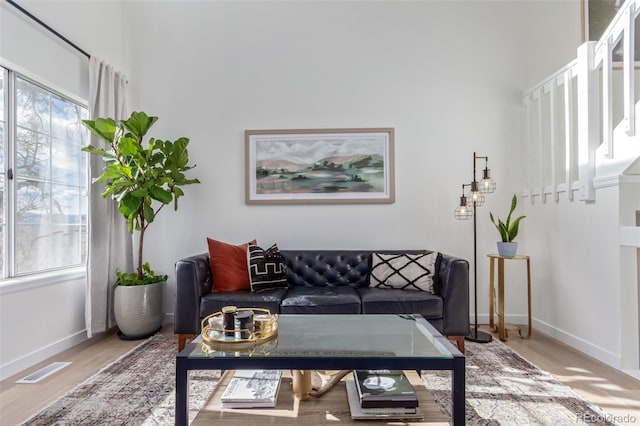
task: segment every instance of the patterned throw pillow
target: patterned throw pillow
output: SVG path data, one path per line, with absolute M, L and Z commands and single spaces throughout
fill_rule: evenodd
M 247 252 L 251 292 L 258 292 L 269 289 L 278 288 L 284 288 L 288 287 L 285 272 L 285 268 L 278 248 L 276 244 L 265 250 L 256 245 L 249 245 Z
M 434 294 L 434 280 L 436 273 L 437 262 L 439 255 L 438 251 L 427 254 L 394 254 L 372 253 L 372 263 L 369 284 L 373 287 L 426 291 Z

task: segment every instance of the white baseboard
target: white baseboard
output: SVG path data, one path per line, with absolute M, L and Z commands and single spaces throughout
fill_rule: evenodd
M 639 380 L 640 380 L 640 370 L 621 370 L 625 373 Z
M 86 329 L 75 334 L 62 339 L 8 363 L 0 365 L 0 381 L 4 380 L 29 368 L 74 346 L 87 340 Z M 165 313 L 164 322 L 169 323 L 174 323 L 174 313 Z
M 636 372 L 632 371 L 626 371 L 621 369 L 621 356 L 613 353 L 581 338 L 564 331 L 556 327 L 542 321 L 533 318 L 533 327 L 534 329 L 561 341 L 577 350 L 602 362 L 612 367 L 635 377 Z M 518 325 L 526 325 L 528 321 L 527 315 L 506 315 L 506 323 Z M 478 314 L 478 323 L 484 325 L 489 324 L 489 314 Z M 475 319 L 473 315 L 470 315 L 470 324 L 474 323 Z
M 87 340 L 86 329 L 43 347 L 24 356 L 0 366 L 0 381 L 4 380 L 45 360 L 60 353 L 61 352 Z
M 534 318 L 534 329 L 538 330 L 561 341 L 566 344 L 618 370 L 625 371 L 621 369 L 621 356 L 613 353 L 581 338 L 564 331 L 556 327 Z

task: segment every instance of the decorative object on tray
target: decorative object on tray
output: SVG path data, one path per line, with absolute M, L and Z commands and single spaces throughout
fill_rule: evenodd
M 203 349 L 207 351 L 216 350 L 231 350 L 235 351 L 244 350 L 254 350 L 272 341 L 277 337 L 278 325 L 278 315 L 271 313 L 268 309 L 258 308 L 238 308 L 234 306 L 224 306 L 222 310 L 214 313 L 204 318 L 201 323 Z
M 234 374 L 221 397 L 222 408 L 245 408 L 268 407 L 275 407 L 279 391 L 282 374 L 282 370 L 236 370 Z
M 399 370 L 355 370 L 353 373 L 360 407 L 363 409 L 390 409 L 415 410 L 419 404 L 415 390 L 403 372 Z
M 423 420 L 423 415 L 420 407 L 403 409 L 405 408 L 362 408 L 360 404 L 357 388 L 354 380 L 346 380 L 346 387 L 349 405 L 352 419 L 359 419 L 363 420 L 372 419 L 401 420 Z

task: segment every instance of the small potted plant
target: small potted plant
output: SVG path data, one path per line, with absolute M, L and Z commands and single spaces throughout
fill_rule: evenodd
M 517 242 L 513 241 L 516 237 L 518 233 L 520 221 L 526 217 L 524 216 L 519 216 L 512 221 L 511 217 L 517 206 L 517 198 L 515 193 L 512 198 L 510 210 L 505 223 L 499 218 L 497 218 L 497 223 L 492 213 L 490 213 L 490 218 L 501 236 L 501 242 L 497 242 L 498 254 L 504 257 L 515 257 L 517 250 Z
M 184 173 L 196 166 L 189 165 L 187 146 L 190 140 L 182 137 L 173 142 L 150 138 L 145 147 L 143 140 L 149 129 L 159 119 L 142 112 L 133 112 L 127 120 L 116 121 L 111 118 L 98 118 L 94 120 L 84 120 L 83 124 L 94 134 L 108 143 L 106 150 L 89 145 L 82 150 L 91 154 L 102 156 L 106 163 L 102 175 L 93 181 L 105 184 L 103 198 L 110 198 L 118 204 L 118 211 L 127 219 L 129 233 L 138 232 L 138 251 L 136 271 L 116 271 L 114 299 L 114 314 L 118 327 L 125 338 L 144 338 L 156 332 L 161 325 L 164 317 L 164 285 L 167 275 L 157 275 L 143 259 L 143 252 L 145 232 L 165 205 L 173 204 L 175 211 L 178 206 L 178 198 L 184 194 L 182 186 L 199 183 L 198 179 L 188 179 Z

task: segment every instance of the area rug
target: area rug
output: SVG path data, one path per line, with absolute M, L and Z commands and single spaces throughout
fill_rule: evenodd
M 24 423 L 28 425 L 174 425 L 175 379 L 175 336 L 166 333 L 153 336 L 94 375 Z M 590 404 L 549 374 L 523 359 L 502 343 L 495 340 L 487 344 L 466 342 L 466 416 L 468 425 L 611 425 L 606 414 L 597 407 Z M 192 421 L 216 387 L 219 377 L 219 371 L 190 371 L 189 417 Z M 426 386 L 443 412 L 450 413 L 450 372 L 425 372 L 422 376 Z

